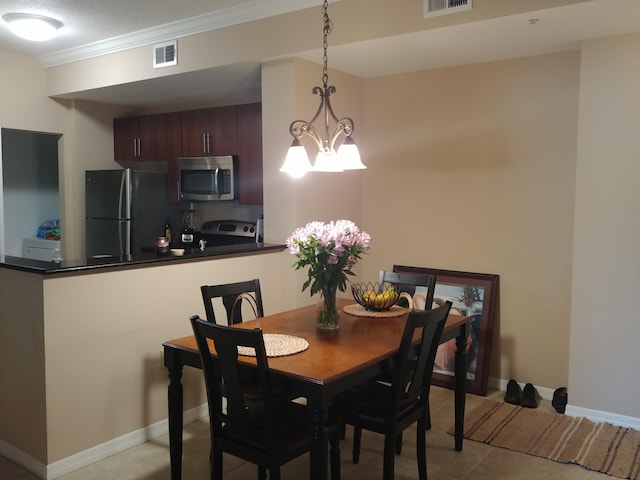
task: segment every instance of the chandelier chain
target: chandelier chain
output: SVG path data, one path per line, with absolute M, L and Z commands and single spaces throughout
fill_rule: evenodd
M 328 48 L 328 44 L 327 37 L 331 33 L 333 25 L 328 15 L 328 0 L 325 0 L 323 6 L 323 19 L 324 17 L 323 33 L 323 85 L 326 90 L 328 83 L 328 56 L 327 52 Z

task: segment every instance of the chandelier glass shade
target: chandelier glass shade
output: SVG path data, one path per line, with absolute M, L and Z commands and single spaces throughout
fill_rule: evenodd
M 324 22 L 323 33 L 324 37 L 323 46 L 323 74 L 322 78 L 323 86 L 317 86 L 313 88 L 312 93 L 320 97 L 320 103 L 314 116 L 310 121 L 300 120 L 294 120 L 290 125 L 289 130 L 294 139 L 289 149 L 284 163 L 280 171 L 297 178 L 302 177 L 307 171 L 339 172 L 356 169 L 367 169 L 361 160 L 358 149 L 351 136 L 355 125 L 350 117 L 337 118 L 331 106 L 331 95 L 336 92 L 336 87 L 328 85 L 327 35 L 331 32 L 332 24 L 327 14 L 328 1 L 324 0 L 323 9 Z M 307 153 L 302 141 L 305 136 L 311 138 L 317 146 L 318 152 L 313 167 L 309 161 Z M 320 117 L 324 121 L 320 130 L 313 125 Z M 345 138 L 336 152 L 336 142 L 341 137 Z M 330 121 L 335 124 L 331 128 Z
M 20 37 L 32 41 L 47 41 L 54 37 L 59 29 L 64 25 L 61 22 L 52 18 L 44 16 L 26 13 L 10 13 L 3 15 L 3 19 L 8 25 L 11 32 Z

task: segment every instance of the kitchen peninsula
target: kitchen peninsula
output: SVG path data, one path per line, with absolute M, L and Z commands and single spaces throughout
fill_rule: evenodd
M 41 262 L 13 257 L 0 257 L 0 377 L 3 387 L 0 421 L 3 447 L 11 451 L 42 478 L 53 478 L 99 458 L 115 453 L 166 431 L 167 404 L 166 391 L 168 380 L 162 357 L 162 342 L 190 334 L 189 315 L 205 315 L 199 285 L 260 278 L 266 314 L 288 309 L 296 299 L 284 295 L 283 280 L 290 269 L 290 258 L 283 245 L 253 243 L 188 251 L 182 256 L 157 256 L 153 253 L 126 261 L 105 259 L 84 261 Z M 202 405 L 207 401 L 200 372 L 184 372 L 186 418 L 203 414 Z

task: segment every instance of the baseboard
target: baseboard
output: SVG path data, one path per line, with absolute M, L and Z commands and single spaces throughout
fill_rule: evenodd
M 40 478 L 46 480 L 52 480 L 83 467 L 90 465 L 96 462 L 162 435 L 168 433 L 168 422 L 166 419 L 156 423 L 121 436 L 48 465 L 43 464 L 27 454 L 5 442 L 0 439 L 0 454 L 30 471 Z M 207 416 L 208 412 L 207 405 L 203 404 L 199 406 L 184 412 L 183 421 L 186 424 Z
M 46 479 L 46 466 L 37 460 L 21 450 L 16 448 L 12 445 L 0 439 L 0 454 L 6 458 L 28 470 L 41 479 Z
M 606 422 L 614 425 L 631 428 L 636 430 L 640 430 L 640 418 L 631 417 L 608 412 L 591 409 L 575 406 L 567 405 L 565 413 L 571 416 L 579 416 L 587 418 L 592 421 L 597 422 Z
M 640 430 L 640 418 L 628 416 L 597 410 L 574 406 L 569 403 L 566 407 L 565 414 L 574 417 L 578 416 L 587 418 L 592 421 L 597 422 L 606 422 L 615 425 Z M 489 384 L 490 386 L 501 391 L 506 391 L 508 380 L 493 378 L 489 377 Z M 542 398 L 551 401 L 555 390 L 543 387 L 534 386 Z M 521 387 L 525 386 L 521 383 Z

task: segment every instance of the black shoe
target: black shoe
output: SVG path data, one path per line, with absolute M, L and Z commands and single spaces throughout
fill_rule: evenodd
M 504 398 L 504 402 L 516 405 L 520 405 L 522 400 L 522 391 L 520 386 L 515 380 L 511 379 L 508 382 Z
M 552 401 L 552 405 L 558 413 L 563 413 L 564 415 L 568 399 L 567 388 L 562 387 L 555 390 L 553 396 Z
M 537 392 L 535 388 L 531 383 L 527 383 L 525 386 L 523 391 L 521 405 L 527 408 L 537 408 L 539 403 L 539 397 Z

